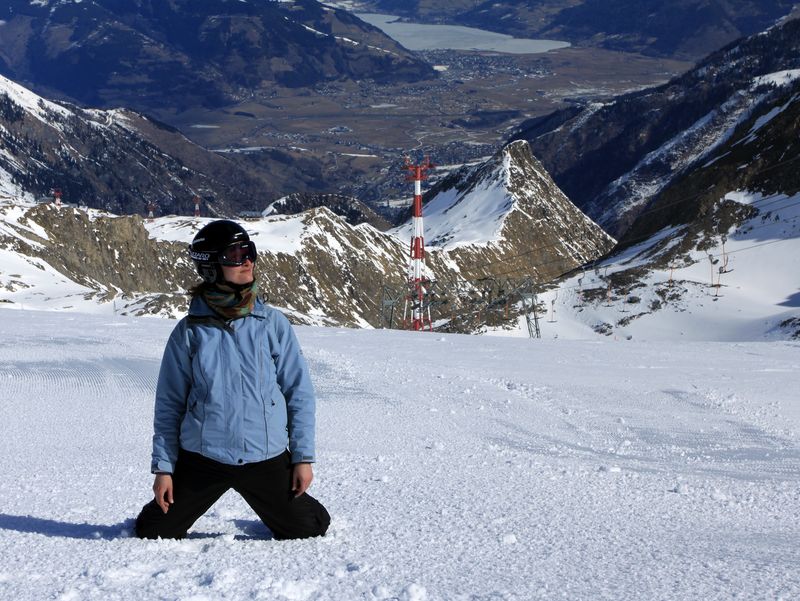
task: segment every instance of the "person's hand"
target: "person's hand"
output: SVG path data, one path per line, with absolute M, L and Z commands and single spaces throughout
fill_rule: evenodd
M 173 503 L 173 480 L 171 474 L 156 474 L 153 489 L 156 502 L 165 514 L 168 513 L 169 505 Z
M 298 463 L 293 466 L 292 485 L 292 490 L 295 494 L 295 497 L 302 495 L 309 487 L 313 479 L 313 471 L 311 463 Z

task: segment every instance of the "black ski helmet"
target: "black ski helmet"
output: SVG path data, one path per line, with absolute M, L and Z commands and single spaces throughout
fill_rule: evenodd
M 223 279 L 219 256 L 221 251 L 232 245 L 245 242 L 253 246 L 251 259 L 254 263 L 256 259 L 255 247 L 245 229 L 235 222 L 228 220 L 217 220 L 206 225 L 197 233 L 189 247 L 189 254 L 195 265 L 198 273 L 205 283 L 221 282 Z

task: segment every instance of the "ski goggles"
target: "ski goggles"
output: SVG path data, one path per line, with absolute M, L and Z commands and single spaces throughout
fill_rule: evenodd
M 251 241 L 242 241 L 230 245 L 219 251 L 218 256 L 218 261 L 220 265 L 227 266 L 242 266 L 248 258 L 252 263 L 255 263 L 257 255 L 255 243 Z

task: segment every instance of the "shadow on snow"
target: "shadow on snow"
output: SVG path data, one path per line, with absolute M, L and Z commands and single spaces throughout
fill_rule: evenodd
M 93 540 L 111 540 L 125 538 L 136 538 L 134 533 L 135 519 L 131 518 L 112 525 L 67 522 L 30 516 L 13 515 L 0 513 L 0 530 L 9 530 L 24 533 L 30 533 L 53 537 Z M 234 540 L 271 540 L 274 536 L 259 520 L 234 520 L 234 524 L 244 532 L 234 536 Z M 191 532 L 187 535 L 188 539 L 224 537 L 225 533 L 213 533 Z
M 106 540 L 129 537 L 133 535 L 135 519 L 130 519 L 111 525 L 103 525 L 84 523 L 73 523 L 41 518 L 30 516 L 19 516 L 0 513 L 0 529 L 18 531 L 16 532 L 41 534 L 46 536 L 81 539 L 97 539 Z

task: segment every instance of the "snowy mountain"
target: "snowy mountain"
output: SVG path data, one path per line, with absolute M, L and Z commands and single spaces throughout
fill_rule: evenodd
M 10 198 L 38 198 L 51 196 L 52 189 L 60 189 L 65 202 L 126 214 L 148 214 L 150 204 L 156 205 L 156 214 L 193 214 L 195 196 L 200 197 L 205 213 L 231 215 L 243 210 L 261 210 L 265 199 L 278 197 L 278 191 L 302 187 L 306 193 L 317 192 L 294 179 L 296 171 L 309 167 L 302 159 L 288 158 L 278 150 L 263 154 L 258 165 L 250 164 L 246 156 L 208 151 L 191 142 L 173 128 L 132 111 L 118 109 L 106 111 L 82 109 L 70 104 L 51 102 L 0 75 L 0 194 Z
M 766 114 L 793 83 L 800 68 L 800 20 L 794 20 L 731 45 L 700 62 L 696 68 L 660 87 L 623 96 L 608 102 L 600 102 L 572 108 L 530 122 L 514 137 L 529 140 L 534 153 L 573 202 L 614 236 L 620 237 L 652 198 L 670 186 L 674 179 L 704 164 L 735 130 L 753 116 Z
M 450 176 L 428 193 L 424 207 L 425 241 L 436 252 L 440 250 L 452 257 L 479 256 L 478 268 L 470 267 L 476 262 L 459 260 L 464 278 L 501 274 L 533 277 L 539 282 L 545 282 L 609 251 L 615 242 L 570 202 L 531 153 L 528 142 L 519 141 L 510 144 L 485 163 Z M 409 222 L 393 231 L 401 238 L 410 239 L 413 225 Z
M 525 143 L 514 143 L 498 159 L 499 172 L 478 168 L 472 185 L 459 193 L 441 191 L 436 198 L 450 197 L 450 211 L 428 212 L 433 227 L 442 227 L 445 219 L 462 221 L 457 235 L 428 248 L 427 262 L 431 276 L 441 282 L 463 282 L 464 301 L 445 307 L 458 331 L 529 336 L 524 307 L 506 305 L 504 323 L 492 325 L 469 304 L 483 293 L 477 282 L 493 275 L 499 280 L 519 263 L 519 274 L 527 274 L 522 261 L 544 278 L 552 265 L 590 263 L 554 285 L 543 279 L 538 292 L 541 337 L 676 340 L 783 340 L 800 336 L 800 302 L 796 280 L 800 259 L 800 195 L 729 192 L 703 214 L 708 218 L 666 228 L 601 260 L 598 255 L 585 257 L 590 246 L 562 232 L 583 228 L 600 245 L 611 241 L 582 217 L 569 226 L 570 204 L 544 194 L 508 198 L 508 182 L 497 174 L 520 175 L 514 154 L 527 155 Z M 197 279 L 184 251 L 188 242 L 207 219 L 165 217 L 146 222 L 137 216 L 121 217 L 90 210 L 17 202 L 0 205 L 0 303 L 17 308 L 116 314 L 178 316 L 186 309 L 182 291 Z M 375 327 L 383 324 L 384 284 L 403 290 L 409 243 L 403 232 L 383 233 L 364 223 L 354 226 L 324 207 L 291 215 L 274 215 L 245 223 L 260 250 L 258 270 L 262 291 L 298 323 Z M 458 211 L 466 209 L 493 214 L 481 242 Z M 527 243 L 511 254 L 511 231 Z M 789 109 L 774 116 L 774 127 L 782 127 L 781 117 L 790 117 Z M 527 188 L 547 180 L 526 175 Z M 518 208 L 503 215 L 496 209 L 510 203 Z M 519 229 L 527 218 L 527 235 Z M 542 223 L 543 209 L 551 217 Z M 761 172 L 763 178 L 778 169 Z
M 143 111 L 167 107 L 178 108 L 220 106 L 257 89 L 274 85 L 305 86 L 342 78 L 405 81 L 434 76 L 433 70 L 385 35 L 346 12 L 323 6 L 314 0 L 265 1 L 189 0 L 156 1 L 152 0 L 89 0 L 85 1 L 7 0 L 0 9 L 0 73 L 44 94 L 69 99 L 87 105 L 108 108 L 123 106 Z
M 187 300 L 183 292 L 198 279 L 186 253 L 187 245 L 209 218 L 164 217 L 144 222 L 140 216 L 118 216 L 89 209 L 16 203 L 0 204 L 0 302 L 25 308 L 141 315 L 178 316 L 186 309 Z M 323 206 L 294 215 L 274 215 L 245 223 L 259 250 L 258 276 L 262 292 L 269 302 L 284 309 L 296 323 L 374 327 L 383 324 L 382 303 L 383 285 L 405 290 L 408 261 L 408 242 L 364 223 L 352 225 Z M 427 263 L 432 278 L 451 281 L 462 278 L 484 255 L 462 251 L 455 256 L 444 250 L 430 253 Z M 468 293 L 475 283 L 464 282 L 464 290 Z
M 584 196 L 578 204 L 621 238 L 616 247 L 600 260 L 588 261 L 538 296 L 548 313 L 539 323 L 542 336 L 586 337 L 595 334 L 628 338 L 692 338 L 712 335 L 714 340 L 756 340 L 800 337 L 800 306 L 796 278 L 800 254 L 798 158 L 800 154 L 800 69 L 783 67 L 796 64 L 800 55 L 800 21 L 793 21 L 727 48 L 664 87 L 625 96 L 605 104 L 563 111 L 538 120 L 520 135 L 554 167 L 556 181 Z M 430 204 L 443 220 L 442 232 L 457 232 L 468 240 L 468 231 L 460 231 L 456 217 L 478 209 L 457 210 L 460 191 L 470 190 L 483 212 L 484 222 L 496 227 L 503 221 L 491 212 L 496 205 L 479 203 L 492 187 L 461 173 L 448 182 L 449 190 Z M 482 323 L 480 330 L 528 336 L 530 315 L 510 315 L 515 329 Z M 531 272 L 536 263 L 518 268 L 520 273 Z M 491 170 L 488 164 L 473 171 Z
M 182 293 L 198 279 L 185 253 L 187 244 L 209 218 L 163 217 L 145 221 L 139 216 L 122 216 L 86 209 L 16 201 L 0 205 L 0 301 L 30 308 L 174 316 L 185 310 L 186 300 Z M 401 232 L 383 232 L 366 223 L 353 224 L 324 206 L 289 215 L 274 214 L 245 223 L 260 251 L 258 269 L 260 286 L 268 301 L 286 310 L 297 323 L 374 327 L 382 324 L 384 284 L 403 291 L 406 287 L 409 238 Z M 530 255 L 532 239 L 538 241 L 537 257 L 549 257 L 539 277 L 562 272 L 584 261 L 597 258 L 611 241 L 577 211 L 537 196 L 545 191 L 528 182 L 522 164 L 532 167 L 523 142 L 506 151 L 505 172 L 511 175 L 507 185 L 525 187 L 525 195 L 518 192 L 496 238 L 463 246 L 430 248 L 427 259 L 428 274 L 435 280 L 462 282 L 465 294 L 477 285 L 467 279 L 507 268 L 515 257 Z M 548 247 L 544 242 L 543 206 L 552 212 L 550 230 L 564 236 L 571 226 L 587 239 L 559 239 Z M 497 256 L 499 262 L 491 267 L 486 261 Z M 535 206 L 539 212 L 532 218 L 527 212 Z M 450 308 L 460 310 L 456 300 Z
M 724 142 L 709 148 L 702 164 L 677 175 L 662 192 L 652 197 L 641 214 L 610 255 L 579 270 L 541 297 L 549 311 L 542 335 L 583 337 L 588 330 L 618 338 L 657 339 L 665 338 L 731 340 L 800 339 L 800 291 L 796 276 L 800 271 L 800 136 L 800 87 L 792 72 L 774 75 L 764 100 L 755 105 L 727 134 Z M 516 330 L 524 335 L 528 328 L 520 321 Z
M 0 301 L 29 308 L 143 315 L 179 316 L 188 304 L 183 292 L 198 279 L 186 251 L 187 245 L 209 218 L 165 217 L 145 222 L 140 216 L 120 216 L 77 208 L 13 204 L 0 205 Z M 381 279 L 399 279 L 405 268 L 405 245 L 367 225 L 353 226 L 323 207 L 293 216 L 277 216 L 245 223 L 259 249 L 258 273 L 262 291 L 268 301 L 285 309 L 295 321 L 328 325 L 368 326 L 379 322 L 377 311 Z
M 733 120 L 722 136 L 712 141 L 689 167 L 675 173 L 658 193 L 651 197 L 638 218 L 620 241 L 622 247 L 637 243 L 665 227 L 692 223 L 696 236 L 719 234 L 709 216 L 716 214 L 724 227 L 736 222 L 736 215 L 725 215 L 725 211 L 716 205 L 731 192 L 752 191 L 769 197 L 791 196 L 800 190 L 797 161 L 800 154 L 800 69 L 772 73 L 755 79 L 752 83 L 752 103 Z M 737 106 L 732 100 L 727 108 Z M 771 208 L 761 211 L 769 214 Z
M 753 84 L 767 88 L 760 98 L 726 134 L 724 141 L 708 148 L 701 164 L 676 175 L 660 193 L 653 196 L 611 256 L 593 266 L 593 270 L 567 280 L 549 299 L 561 308 L 560 315 L 611 335 L 662 336 L 669 327 L 686 339 L 713 326 L 718 340 L 735 340 L 800 338 L 800 297 L 796 275 L 800 270 L 800 88 L 799 71 L 781 72 Z
M 541 320 L 542 337 L 584 338 L 594 333 L 618 340 L 679 340 L 754 341 L 800 339 L 800 290 L 796 276 L 800 269 L 800 194 L 765 195 L 760 192 L 742 190 L 726 193 L 708 217 L 715 223 L 716 235 L 711 236 L 695 225 L 666 227 L 645 241 L 628 247 L 571 275 L 539 297 L 547 309 Z M 520 319 L 516 328 L 517 335 L 528 336 L 525 321 Z
M 656 197 L 626 238 L 602 259 L 586 261 L 570 274 L 539 289 L 540 310 L 538 325 L 542 337 L 587 338 L 599 335 L 620 339 L 681 340 L 782 340 L 800 337 L 800 294 L 795 276 L 800 270 L 800 184 L 797 180 L 800 143 L 796 134 L 800 120 L 800 94 L 795 93 L 787 100 L 753 113 L 729 137 L 702 169 L 691 171 L 674 190 L 685 194 Z M 455 188 L 450 181 L 425 207 L 426 223 L 452 257 L 463 247 L 475 251 L 475 223 L 487 225 L 479 237 L 492 241 L 509 221 L 501 210 L 512 202 L 498 190 L 497 168 L 519 150 L 528 155 L 527 144 L 515 141 L 506 149 L 505 158 L 475 169 L 471 178 L 456 178 Z M 529 251 L 511 259 L 519 260 L 519 274 L 538 273 L 544 283 L 560 274 L 536 269 L 541 264 L 548 268 L 568 251 L 580 248 L 580 240 L 602 240 L 588 221 L 588 233 L 577 235 L 580 221 L 572 217 L 560 228 L 556 208 L 568 212 L 572 205 L 559 193 L 553 198 L 541 193 L 533 195 L 540 205 L 528 201 L 522 214 L 537 215 L 543 210 L 552 216 L 537 229 L 532 251 L 541 246 L 548 250 L 541 257 Z M 490 334 L 528 336 L 530 315 L 518 301 L 507 322 L 499 326 L 483 322 L 475 329 Z M 483 262 L 484 269 L 504 266 L 512 273 L 513 261 Z M 524 179 L 529 188 L 537 179 L 529 173 Z M 464 219 L 465 214 L 481 215 L 477 222 Z M 447 239 L 441 234 L 455 232 Z
M 800 270 L 800 186 L 798 162 L 800 155 L 800 88 L 793 72 L 774 75 L 759 101 L 726 132 L 724 141 L 708 148 L 700 164 L 675 175 L 665 188 L 647 200 L 639 216 L 607 258 L 584 266 L 539 298 L 548 306 L 548 316 L 541 330 L 544 336 L 584 337 L 590 331 L 619 338 L 662 339 L 766 340 L 800 338 L 800 296 L 796 275 Z M 516 332 L 526 335 L 526 324 L 520 321 Z
M 530 142 L 514 141 L 488 163 L 455 174 L 430 193 L 425 213 L 428 268 L 434 281 L 465 283 L 456 299 L 440 297 L 440 328 L 455 324 L 457 331 L 500 331 L 528 335 L 523 308 L 509 297 L 499 298 L 491 321 L 476 307 L 486 296 L 477 281 L 489 278 L 502 287 L 502 278 L 529 278 L 541 287 L 568 270 L 587 270 L 538 295 L 550 317 L 541 334 L 575 337 L 603 335 L 665 338 L 696 335 L 698 318 L 719 321 L 717 339 L 792 338 L 800 329 L 796 286 L 788 274 L 795 273 L 797 171 L 800 80 L 796 69 L 774 70 L 792 62 L 798 34 L 795 21 L 740 43 L 683 77 L 697 85 L 655 90 L 627 97 L 573 119 L 574 113 L 551 116 L 537 124 L 551 132 Z M 226 215 L 237 198 L 262 211 L 263 181 L 238 163 L 196 147 L 170 128 L 131 112 L 86 110 L 45 100 L 6 79 L 0 80 L 0 214 L 0 301 L 24 307 L 176 316 L 186 305 L 181 292 L 196 279 L 183 251 L 202 221 L 178 216 L 144 224 L 140 217 L 120 217 L 87 209 L 36 207 L 32 199 L 60 187 L 67 201 L 143 211 L 146 201 L 191 213 L 193 194 L 202 194 L 205 206 Z M 384 234 L 365 224 L 355 226 L 323 207 L 354 209 L 353 204 L 300 195 L 271 207 L 289 215 L 276 215 L 252 223 L 262 251 L 262 287 L 271 301 L 304 323 L 373 327 L 385 323 L 385 285 L 393 285 L 392 312 L 406 292 L 409 226 Z M 701 114 L 649 154 L 630 154 L 631 171 L 609 187 L 629 204 L 614 205 L 636 223 L 626 228 L 616 252 L 598 260 L 614 243 L 569 201 L 530 152 L 538 143 L 553 151 L 557 133 L 566 134 L 556 160 L 572 161 L 571 143 L 593 140 L 592 132 L 618 132 L 572 167 L 583 166 L 590 178 L 599 173 L 598 154 L 630 153 L 631 127 L 644 127 L 645 138 L 668 128 L 660 120 L 671 89 L 681 110 Z M 647 127 L 639 116 L 626 126 L 612 118 L 621 114 L 638 115 L 647 105 L 642 99 L 654 102 Z M 740 257 L 758 259 L 746 269 L 730 267 Z M 593 122 L 605 113 L 609 123 Z
M 186 217 L 162 218 L 144 225 L 140 216 L 118 217 L 109 210 L 144 213 L 152 202 L 160 214 L 166 211 L 194 212 L 194 196 L 202 197 L 203 212 L 227 216 L 243 205 L 269 215 L 253 227 L 263 235 L 263 289 L 271 301 L 292 313 L 298 322 L 374 326 L 383 322 L 382 285 L 406 292 L 408 234 L 385 234 L 366 223 L 385 229 L 387 224 L 356 200 L 334 195 L 294 194 L 263 208 L 265 181 L 223 155 L 208 152 L 187 141 L 178 132 L 133 112 L 88 110 L 45 100 L 3 77 L 0 81 L 0 202 L 0 246 L 5 257 L 0 280 L 7 293 L 0 300 L 30 306 L 88 310 L 96 302 L 117 313 L 174 315 L 186 306 L 181 292 L 194 282 L 195 274 L 182 251 L 204 221 Z M 477 189 L 493 188 L 486 201 L 497 204 L 495 231 L 472 237 L 470 244 L 430 249 L 429 268 L 432 279 L 453 281 L 493 274 L 538 260 L 549 266 L 536 274 L 543 281 L 599 256 L 612 242 L 565 199 L 534 161 L 524 142 L 509 148 L 477 176 L 479 182 L 459 198 L 460 211 Z M 68 207 L 36 206 L 34 199 L 59 188 Z M 452 224 L 459 237 L 463 228 L 487 229 L 481 212 Z

